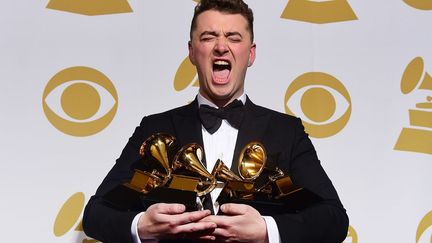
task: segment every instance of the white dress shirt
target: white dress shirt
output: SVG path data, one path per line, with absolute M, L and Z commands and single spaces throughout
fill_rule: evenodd
M 215 133 L 211 134 L 202 126 L 202 135 L 204 146 L 207 169 L 210 173 L 218 159 L 222 160 L 227 167 L 230 168 L 232 163 L 235 145 L 237 140 L 238 130 L 230 125 L 226 120 L 222 120 L 222 123 L 220 127 Z M 279 243 L 280 239 L 279 232 L 275 220 L 269 216 L 262 216 L 266 222 L 269 243 Z M 138 220 L 142 213 L 136 215 L 131 226 L 131 232 L 136 243 L 143 242 L 156 242 L 156 239 L 148 239 L 140 241 L 137 230 Z M 215 201 L 223 188 L 215 188 L 210 194 L 213 202 L 214 212 L 218 213 L 219 205 Z M 204 104 L 212 107 L 219 108 L 214 104 L 205 98 L 201 94 L 197 94 L 197 100 L 199 106 Z M 243 94 L 238 99 L 245 104 L 247 95 Z

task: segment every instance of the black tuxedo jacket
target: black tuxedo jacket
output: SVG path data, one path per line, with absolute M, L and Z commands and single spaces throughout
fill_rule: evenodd
M 272 162 L 291 175 L 294 184 L 308 189 L 322 197 L 323 201 L 297 213 L 272 216 L 277 224 L 282 242 L 298 243 L 302 242 L 315 243 L 327 242 L 332 243 L 341 243 L 346 236 L 348 225 L 348 217 L 330 180 L 321 166 L 312 143 L 305 132 L 300 119 L 255 105 L 248 98 L 245 105 L 245 115 L 239 130 L 233 158 L 232 168 L 236 168 L 240 151 L 248 143 L 252 141 L 259 141 L 263 144 L 269 155 L 276 155 L 277 159 Z M 85 208 L 83 223 L 84 230 L 87 235 L 104 242 L 131 242 L 131 224 L 133 219 L 138 212 L 122 211 L 105 204 L 101 197 L 120 183 L 129 182 L 133 175 L 133 164 L 140 160 L 139 149 L 144 140 L 153 134 L 160 132 L 168 133 L 176 137 L 178 142 L 182 145 L 195 142 L 203 146 L 201 127 L 198 112 L 198 105 L 196 100 L 190 104 L 162 113 L 144 117 L 125 147 L 117 161 Z

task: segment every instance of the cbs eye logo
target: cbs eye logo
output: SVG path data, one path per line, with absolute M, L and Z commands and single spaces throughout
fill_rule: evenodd
M 44 113 L 51 124 L 63 133 L 73 136 L 89 136 L 98 133 L 110 124 L 116 113 L 118 105 L 118 98 L 116 90 L 109 78 L 99 71 L 89 67 L 82 67 L 78 66 L 65 69 L 55 74 L 47 84 L 43 93 L 42 102 Z
M 349 120 L 351 114 L 352 106 L 350 95 L 342 83 L 334 77 L 328 74 L 320 72 L 309 72 L 298 77 L 288 86 L 285 96 L 285 113 L 295 116 L 299 116 L 302 120 L 306 130 L 312 137 L 319 138 L 323 138 L 333 136 L 343 129 Z
M 406 4 L 414 8 L 421 10 L 432 10 L 432 0 L 403 0 Z
M 357 233 L 353 227 L 351 226 L 349 226 L 347 236 L 345 240 L 344 239 L 343 243 L 358 243 L 358 238 Z
M 432 242 L 432 211 L 431 211 L 427 214 L 426 214 L 420 222 L 417 229 L 416 236 L 416 243 L 428 243 Z M 430 233 L 425 233 L 428 231 Z
M 82 223 L 82 219 L 80 220 L 81 214 L 84 208 L 85 200 L 85 195 L 81 192 L 77 192 L 67 199 L 59 211 L 57 215 L 54 223 L 53 232 L 56 237 L 61 237 L 68 233 L 73 227 L 75 232 L 83 232 Z M 84 243 L 88 243 L 99 242 L 93 239 L 88 239 L 84 237 L 81 242 Z

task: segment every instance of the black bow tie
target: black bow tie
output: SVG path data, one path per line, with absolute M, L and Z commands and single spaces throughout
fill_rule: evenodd
M 227 120 L 232 127 L 239 129 L 244 113 L 244 105 L 240 100 L 236 100 L 224 107 L 218 109 L 207 105 L 201 105 L 199 109 L 199 113 L 201 121 L 203 125 L 208 132 L 212 134 L 218 130 L 221 125 L 223 119 Z

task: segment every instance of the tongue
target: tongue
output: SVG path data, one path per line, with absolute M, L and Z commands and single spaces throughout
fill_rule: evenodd
M 214 74 L 213 78 L 216 83 L 223 84 L 228 82 L 228 77 L 230 73 L 231 72 L 227 69 L 222 69 L 224 70 L 214 70 L 213 74 Z

